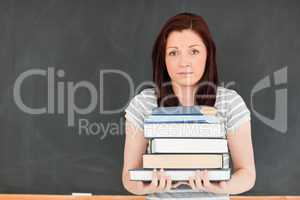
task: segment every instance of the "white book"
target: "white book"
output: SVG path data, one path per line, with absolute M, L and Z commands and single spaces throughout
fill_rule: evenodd
M 196 169 L 164 169 L 164 172 L 168 175 L 169 175 L 172 181 L 188 181 L 190 176 L 195 176 L 195 173 Z M 129 170 L 130 178 L 130 180 L 137 181 L 151 181 L 152 179 L 153 173 L 153 169 L 146 169 L 140 168 L 138 169 L 133 169 Z M 230 178 L 230 168 L 228 169 L 207 169 L 208 173 L 208 176 L 209 180 L 214 181 L 222 181 L 229 180 Z
M 169 137 L 167 138 L 174 137 L 183 137 L 188 138 L 186 137 L 208 138 L 225 138 L 226 134 L 224 123 L 213 124 L 205 123 L 151 123 L 145 123 L 144 126 L 144 137 L 147 138 L 153 138 L 158 137 L 162 138 Z
M 153 153 L 228 153 L 227 139 L 210 139 L 188 138 L 155 138 L 150 141 L 150 152 Z

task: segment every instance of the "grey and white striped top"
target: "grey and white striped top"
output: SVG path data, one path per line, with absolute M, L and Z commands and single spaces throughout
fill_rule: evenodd
M 250 112 L 241 96 L 234 90 L 222 87 L 218 87 L 217 92 L 215 106 L 220 114 L 225 118 L 225 125 L 227 132 L 234 132 L 244 122 L 250 120 Z M 150 115 L 153 108 L 157 107 L 156 96 L 153 88 L 149 88 L 143 90 L 132 99 L 128 105 L 125 110 L 125 118 L 131 122 L 139 129 L 143 132 L 144 128 L 143 122 L 145 118 Z M 165 193 L 156 193 L 147 195 L 147 200 L 162 199 L 183 199 L 181 193 L 184 192 L 184 195 L 190 197 L 187 199 L 203 199 L 203 195 L 202 192 L 195 192 L 191 189 L 184 190 L 185 185 L 184 185 Z M 229 199 L 228 195 L 227 197 L 222 198 L 225 199 Z M 147 149 L 147 153 L 149 153 L 149 149 Z M 204 194 L 208 197 L 210 195 Z M 209 198 L 212 199 L 218 199 L 216 198 Z
M 225 118 L 225 126 L 228 132 L 235 132 L 236 128 L 238 128 L 242 123 L 251 119 L 250 114 L 251 114 L 247 106 L 241 96 L 234 90 L 218 86 L 217 91 L 215 106 L 220 114 Z M 133 98 L 128 105 L 125 110 L 125 118 L 134 124 L 139 129 L 143 131 L 144 129 L 143 123 L 145 118 L 150 115 L 153 108 L 157 107 L 156 96 L 153 88 L 148 88 L 143 90 Z

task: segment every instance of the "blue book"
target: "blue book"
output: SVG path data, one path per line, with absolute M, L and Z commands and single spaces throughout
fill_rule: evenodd
M 215 107 L 205 106 L 201 106 L 197 105 L 199 106 L 181 106 L 163 107 L 157 107 L 153 109 L 151 114 L 154 115 L 214 115 L 217 113 L 217 109 Z
M 203 115 L 199 108 L 200 107 L 192 106 L 176 106 L 172 107 L 157 107 L 152 110 L 152 115 Z
M 220 118 L 216 116 L 197 115 L 189 115 L 185 114 L 187 115 L 150 115 L 149 117 L 145 118 L 144 123 L 148 124 L 153 123 L 220 123 L 222 122 Z

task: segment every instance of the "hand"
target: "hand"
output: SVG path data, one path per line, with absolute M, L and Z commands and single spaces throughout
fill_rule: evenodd
M 160 169 L 159 173 L 156 169 L 154 169 L 151 183 L 147 183 L 141 182 L 139 183 L 145 193 L 146 194 L 151 193 L 155 193 L 166 192 L 170 190 L 172 186 L 172 182 L 170 176 L 169 176 L 165 173 L 163 169 Z
M 196 170 L 195 177 L 190 177 L 189 180 L 189 184 L 193 190 L 197 191 L 201 191 L 217 193 L 228 193 L 227 190 L 227 183 L 226 181 L 222 181 L 215 183 L 211 183 L 208 177 L 208 171 L 206 170 L 202 171 L 198 170 Z

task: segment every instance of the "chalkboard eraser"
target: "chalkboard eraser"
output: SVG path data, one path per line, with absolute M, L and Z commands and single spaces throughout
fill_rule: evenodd
M 92 196 L 92 193 L 72 193 L 72 196 Z

